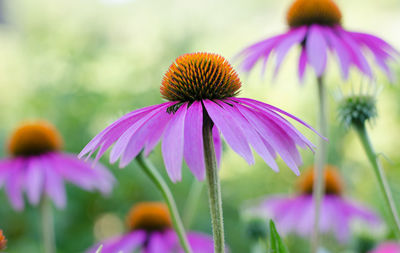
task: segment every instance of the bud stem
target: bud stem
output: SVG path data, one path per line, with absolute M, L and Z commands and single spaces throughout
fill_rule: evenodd
M 324 139 L 320 138 L 318 140 L 318 147 L 316 151 L 315 160 L 315 165 L 314 170 L 315 178 L 313 188 L 314 211 L 315 211 L 313 231 L 311 241 L 312 248 L 312 252 L 314 253 L 318 251 L 319 243 L 319 233 L 320 215 L 321 203 L 323 199 L 324 195 L 324 169 L 326 162 L 327 143 Z M 319 133 L 323 136 L 328 136 L 327 114 L 327 110 L 326 91 L 325 86 L 323 82 L 323 77 L 318 77 L 317 82 L 318 80 L 318 99 L 319 97 L 318 115 Z
M 381 164 L 379 161 L 371 143 L 364 123 L 361 125 L 356 125 L 355 129 L 359 137 L 363 147 L 370 162 L 373 168 L 381 190 L 384 196 L 385 201 L 388 209 L 389 209 L 392 220 L 393 231 L 395 232 L 397 239 L 400 239 L 400 221 L 398 213 L 387 179 Z
M 213 123 L 207 114 L 205 112 L 203 123 L 203 137 L 204 153 L 208 188 L 210 209 L 212 224 L 214 244 L 214 253 L 225 253 L 224 238 L 223 213 L 222 206 L 222 202 L 220 184 L 218 173 L 216 158 L 213 139 L 212 130 Z
M 136 158 L 138 163 L 143 170 L 161 192 L 168 207 L 172 220 L 174 228 L 179 238 L 180 243 L 185 253 L 192 253 L 191 247 L 188 242 L 184 227 L 177 208 L 175 201 L 171 192 L 167 184 L 152 163 L 141 154 Z
M 42 223 L 42 231 L 44 252 L 47 253 L 55 253 L 56 251 L 55 240 L 53 215 L 51 203 L 47 197 L 43 196 L 40 207 Z

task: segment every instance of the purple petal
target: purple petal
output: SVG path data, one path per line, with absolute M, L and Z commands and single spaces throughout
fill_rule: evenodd
M 9 173 L 13 170 L 13 159 L 7 159 L 5 160 L 0 160 L 0 186 L 1 188 L 8 177 Z
M 312 25 L 309 30 L 306 43 L 307 57 L 309 60 L 310 64 L 314 69 L 318 77 L 322 76 L 323 73 L 326 67 L 327 57 L 327 43 L 325 39 L 321 30 L 320 26 L 316 25 Z
M 196 101 L 191 104 L 188 109 L 186 116 L 185 126 L 184 133 L 184 157 L 186 162 L 188 166 L 196 177 L 200 181 L 204 180 L 205 174 L 204 149 L 203 151 L 203 115 L 202 106 L 201 102 Z
M 13 162 L 12 167 L 12 171 L 11 169 L 9 173 L 6 182 L 5 189 L 11 203 L 14 209 L 18 210 L 22 210 L 24 207 L 24 202 L 22 194 L 23 188 L 23 184 L 22 180 L 23 180 L 25 176 L 24 173 L 23 161 L 19 159 L 15 159 Z
M 42 193 L 44 182 L 44 174 L 43 169 L 41 165 L 40 159 L 32 158 L 28 160 L 28 162 L 26 170 L 26 189 L 28 198 L 31 204 L 35 205 L 38 204 Z
M 217 127 L 214 125 L 212 130 L 214 143 L 215 152 L 216 154 L 217 166 L 220 167 L 221 158 L 222 154 L 222 142 L 220 137 L 220 133 Z
M 138 249 L 145 243 L 146 237 L 146 233 L 143 231 L 134 231 L 130 233 L 122 236 L 112 238 L 98 244 L 86 251 L 88 253 L 95 253 L 101 244 L 102 245 L 103 245 L 101 252 L 101 253 L 105 253 L 128 252 L 133 252 Z
M 278 45 L 276 49 L 276 59 L 277 57 L 275 71 L 274 75 L 276 76 L 278 72 L 282 62 L 284 58 L 292 46 L 296 44 L 300 44 L 304 39 L 306 35 L 307 31 L 307 27 L 306 26 L 302 26 L 302 27 L 294 29 L 290 31 L 286 34 L 284 38 L 282 38 Z
M 298 69 L 299 71 L 299 78 L 302 83 L 304 80 L 304 76 L 306 68 L 307 62 L 307 54 L 305 48 L 303 47 L 300 54 L 299 61 Z
M 214 248 L 213 241 L 212 237 L 208 235 L 200 233 L 195 233 L 191 232 L 187 234 L 187 235 L 189 243 L 194 252 L 199 253 L 207 253 L 214 252 Z M 183 249 L 180 249 L 179 253 L 184 253 Z
M 324 34 L 328 41 L 331 47 L 336 53 L 339 60 L 342 76 L 345 81 L 348 77 L 350 68 L 351 60 L 351 56 L 352 52 L 351 51 L 349 52 L 348 46 L 333 32 L 331 28 L 323 28 L 323 30 Z
M 342 40 L 348 47 L 348 51 L 351 52 L 352 60 L 355 65 L 366 75 L 371 78 L 373 77 L 372 71 L 367 61 L 362 52 L 360 44 L 357 43 L 348 33 L 348 32 L 340 28 L 336 28 L 335 31 Z
M 230 112 L 233 117 L 241 128 L 243 133 L 246 137 L 248 142 L 251 144 L 254 149 L 264 160 L 274 171 L 280 171 L 273 157 L 264 143 L 261 137 L 250 123 L 247 121 L 248 113 L 248 109 L 243 106 L 235 103 L 231 109 L 229 104 L 222 107 Z
M 43 168 L 45 176 L 45 189 L 46 193 L 53 201 L 58 208 L 64 208 L 66 204 L 66 197 L 64 185 L 63 180 L 61 176 L 54 168 L 55 167 L 51 162 L 44 154 L 41 158 L 41 167 Z
M 249 164 L 254 164 L 254 159 L 250 148 L 245 137 L 240 129 L 240 127 L 233 123 L 234 121 L 231 115 L 224 110 L 221 106 L 212 101 L 208 100 L 204 100 L 203 102 L 208 114 L 214 123 L 218 128 L 221 132 L 227 142 L 235 152 L 242 156 Z
M 149 119 L 134 133 L 129 141 L 126 146 L 121 158 L 120 167 L 126 166 L 130 161 L 136 157 L 143 148 L 146 143 L 149 139 L 153 138 L 153 134 L 155 129 L 164 130 L 167 124 L 172 117 L 166 110 L 166 106 L 156 111 L 154 115 Z M 157 134 L 158 138 L 162 136 Z
M 181 179 L 181 170 L 183 154 L 184 140 L 184 126 L 188 103 L 184 103 L 178 110 L 173 117 L 169 122 L 165 129 L 164 136 L 162 142 L 162 151 L 165 165 L 167 172 L 169 176 L 173 182 L 180 181 Z
M 169 249 L 168 241 L 166 241 L 163 235 L 164 234 L 162 234 L 158 232 L 154 232 L 149 235 L 149 240 L 148 245 L 144 253 L 152 253 L 171 252 L 171 249 Z

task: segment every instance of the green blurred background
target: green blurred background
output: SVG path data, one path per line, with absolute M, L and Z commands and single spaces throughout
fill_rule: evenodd
M 216 52 L 230 59 L 246 45 L 286 30 L 285 11 L 291 1 L 263 0 L 200 1 L 182 0 L 2 0 L 0 34 L 0 156 L 8 156 L 5 147 L 7 137 L 16 125 L 23 120 L 42 118 L 54 123 L 65 138 L 65 151 L 77 154 L 93 136 L 121 115 L 134 109 L 162 102 L 159 92 L 159 85 L 163 74 L 174 59 L 184 53 L 199 51 Z M 68 204 L 65 210 L 55 210 L 58 252 L 81 252 L 98 240 L 125 232 L 124 218 L 131 205 L 139 201 L 162 200 L 159 193 L 134 162 L 123 170 L 108 164 L 108 154 L 100 160 L 109 167 L 119 181 L 110 197 L 104 197 L 97 193 L 89 193 L 71 185 L 67 186 Z M 240 213 L 253 200 L 274 193 L 292 193 L 296 176 L 281 162 L 281 173 L 275 173 L 257 156 L 255 166 L 251 166 L 225 146 L 221 171 L 225 218 L 226 240 L 232 252 L 250 252 L 251 241 L 246 234 L 246 218 Z M 329 162 L 339 167 L 345 178 L 348 197 L 357 199 L 384 215 L 379 192 L 370 167 L 353 132 L 342 129 L 337 122 L 335 96 L 340 88 L 345 91 L 362 80 L 354 70 L 349 82 L 341 83 L 335 61 L 331 58 L 327 80 L 331 111 Z M 295 61 L 299 51 L 292 50 L 277 78 L 273 79 L 270 63 L 264 78 L 260 78 L 260 67 L 248 75 L 241 74 L 243 85 L 241 95 L 268 102 L 300 117 L 315 126 L 316 104 L 316 88 L 313 73 L 309 71 L 304 85 L 299 85 L 296 76 Z M 378 99 L 379 117 L 371 129 L 372 138 L 377 150 L 390 158 L 390 162 L 383 159 L 397 204 L 400 200 L 400 85 L 389 85 L 382 76 L 378 76 L 378 84 L 384 88 Z M 345 28 L 377 34 L 400 50 L 400 5 L 398 0 L 337 0 L 343 11 Z M 0 229 L 3 229 L 9 241 L 7 252 L 41 252 L 40 216 L 37 208 L 28 206 L 23 212 L 14 212 L 1 188 L 0 193 Z M 211 233 L 207 195 L 203 190 L 190 229 Z M 180 211 L 184 213 L 194 179 L 184 164 L 184 174 L 182 182 L 170 185 L 175 195 Z M 338 246 L 332 237 L 324 236 L 324 244 L 333 252 L 355 252 L 356 239 L 344 246 Z M 285 239 L 294 253 L 308 252 L 307 241 L 291 236 Z M 355 235 L 369 235 L 376 240 L 382 240 L 387 235 L 385 227 L 375 232 L 356 227 Z M 150 157 L 170 183 L 164 170 L 159 146 Z M 304 169 L 312 165 L 314 155 L 308 151 L 303 151 Z M 299 129 L 316 142 L 316 137 L 305 128 Z M 393 65 L 397 72 L 400 81 L 399 66 Z

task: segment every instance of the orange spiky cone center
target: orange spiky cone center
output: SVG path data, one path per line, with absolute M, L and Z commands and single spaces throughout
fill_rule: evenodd
M 340 10 L 333 0 L 296 0 L 290 7 L 287 13 L 287 22 L 290 27 L 297 27 L 307 25 L 317 24 L 329 26 L 333 26 L 341 24 L 342 15 Z
M 163 78 L 160 90 L 162 97 L 171 101 L 192 102 L 197 100 L 210 99 L 221 99 L 236 96 L 241 86 L 241 82 L 237 74 L 228 61 L 224 58 L 216 54 L 208 53 L 192 53 L 180 56 L 172 63 Z
M 6 249 L 7 241 L 4 235 L 2 230 L 0 230 L 0 250 L 2 250 Z
M 158 231 L 162 231 L 172 227 L 172 223 L 167 206 L 163 203 L 157 202 L 143 202 L 133 206 L 129 213 L 127 217 L 127 224 L 129 229 L 132 230 Z
M 60 135 L 54 126 L 47 122 L 43 121 L 36 121 L 34 122 L 28 122 L 22 124 L 14 130 L 9 141 L 8 148 L 9 153 L 14 156 L 25 156 L 38 155 L 49 152 L 56 151 L 60 150 L 62 146 L 62 139 Z
M 325 193 L 329 195 L 329 194 L 334 195 L 341 195 L 343 191 L 343 186 L 341 178 L 336 168 L 329 165 L 325 167 L 324 174 Z M 299 178 L 297 186 L 300 193 L 305 194 L 312 194 L 313 190 L 314 181 L 315 177 L 313 168 L 311 168 L 306 172 Z

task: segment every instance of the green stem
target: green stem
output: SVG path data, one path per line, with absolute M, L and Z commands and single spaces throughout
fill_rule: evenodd
M 171 192 L 167 184 L 154 166 L 143 155 L 139 155 L 136 160 L 143 170 L 149 177 L 160 191 L 162 194 L 170 212 L 174 228 L 179 238 L 182 247 L 186 253 L 192 253 L 191 247 L 188 242 L 184 227 L 179 214 L 175 201 Z
M 210 209 L 212 224 L 214 244 L 214 253 L 225 253 L 224 238 L 223 216 L 222 203 L 221 192 L 215 153 L 213 138 L 212 133 L 212 128 L 213 124 L 211 120 L 207 114 L 205 113 L 203 123 L 203 136 L 204 154 L 208 187 Z
M 199 201 L 199 199 L 201 195 L 204 183 L 199 181 L 195 178 L 194 177 L 187 199 L 184 210 L 183 217 L 183 222 L 186 228 L 190 228 L 194 216 L 195 216 Z
M 327 142 L 323 139 L 319 137 L 318 144 L 315 159 L 315 163 L 314 170 L 315 178 L 313 188 L 314 211 L 315 211 L 313 231 L 311 240 L 312 248 L 313 253 L 317 252 L 319 245 L 319 232 L 320 216 L 321 204 L 324 194 L 324 169 L 326 162 Z M 319 131 L 322 136 L 328 136 L 327 113 L 327 109 L 326 92 L 322 77 L 318 77 L 318 96 L 319 100 L 318 113 L 318 123 Z
M 47 253 L 55 253 L 56 251 L 55 241 L 54 226 L 53 215 L 51 203 L 46 197 L 43 197 L 40 207 L 42 223 L 42 230 L 43 242 L 44 252 Z
M 365 125 L 360 125 L 355 127 L 357 133 L 361 141 L 362 145 L 371 164 L 374 169 L 375 175 L 378 181 L 381 190 L 384 196 L 385 201 L 388 209 L 389 209 L 392 220 L 392 226 L 397 238 L 400 239 L 400 221 L 397 209 L 387 180 L 383 169 L 374 150 L 369 138 Z

